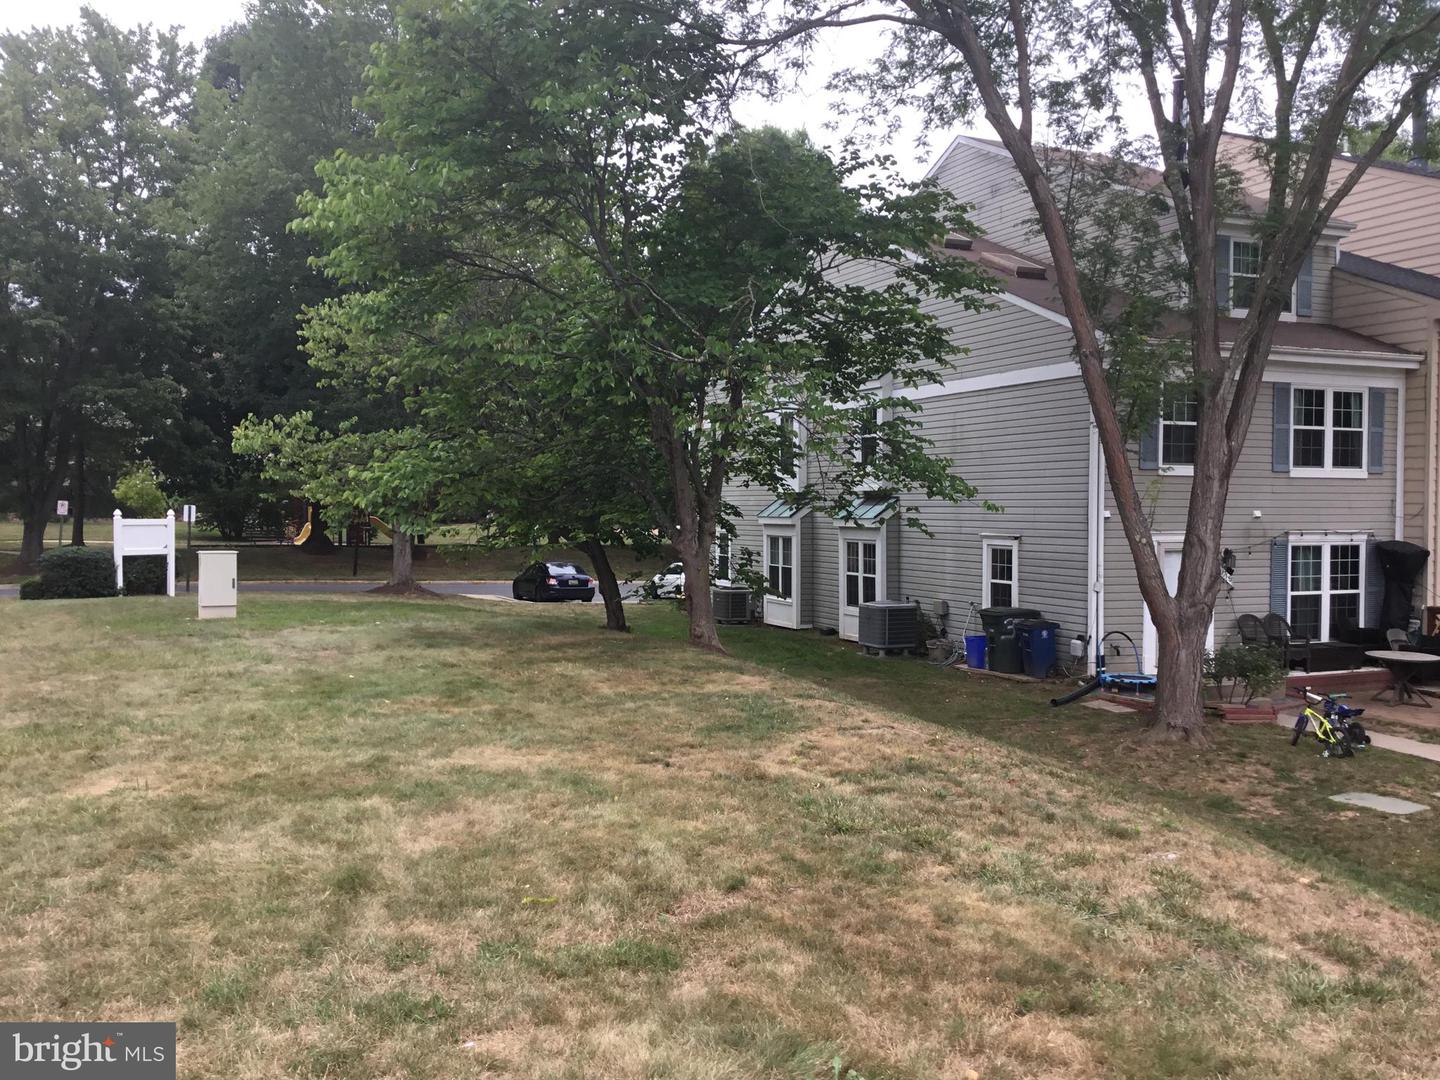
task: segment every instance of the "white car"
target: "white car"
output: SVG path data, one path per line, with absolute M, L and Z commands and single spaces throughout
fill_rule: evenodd
M 677 597 L 684 595 L 685 585 L 685 574 L 682 562 L 674 562 L 651 578 L 651 585 L 657 597 Z M 711 585 L 726 586 L 731 584 L 730 580 L 722 578 L 712 580 Z

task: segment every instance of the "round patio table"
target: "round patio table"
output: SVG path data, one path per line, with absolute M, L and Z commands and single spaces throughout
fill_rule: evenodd
M 1366 652 L 1366 656 L 1377 661 L 1389 670 L 1392 676 L 1392 686 L 1372 696 L 1372 700 L 1378 700 L 1384 693 L 1391 693 L 1395 705 L 1408 704 L 1431 708 L 1430 704 L 1413 684 L 1423 666 L 1440 662 L 1440 656 L 1432 654 L 1397 650 L 1378 650 Z

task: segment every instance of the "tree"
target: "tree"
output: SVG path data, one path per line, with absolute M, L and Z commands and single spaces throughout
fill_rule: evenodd
M 309 410 L 322 426 L 333 426 L 362 410 L 365 402 L 317 385 L 300 339 L 300 313 L 337 293 L 337 286 L 309 261 L 319 252 L 309 238 L 288 229 L 300 193 L 320 189 L 314 166 L 340 149 L 359 153 L 374 137 L 374 119 L 356 104 L 373 45 L 393 33 L 389 5 L 381 0 L 254 0 L 243 19 L 208 41 L 191 116 L 196 164 L 179 191 L 176 232 L 187 241 L 179 254 L 180 296 L 197 352 L 198 378 L 187 400 L 186 427 L 173 433 L 168 458 L 156 456 L 180 490 L 188 491 L 226 538 L 237 538 L 279 493 L 255 474 L 251 461 L 228 452 L 231 430 L 248 415 L 271 416 Z
M 1048 245 L 1114 497 L 1159 642 L 1159 681 L 1154 722 L 1157 731 L 1188 738 L 1202 735 L 1203 653 L 1219 585 L 1220 532 L 1230 481 L 1249 427 L 1277 322 L 1306 256 L 1339 204 L 1400 131 L 1422 87 L 1440 71 L 1440 9 L 1422 1 L 1317 3 L 1312 0 L 1198 0 L 1190 4 L 1093 0 L 1077 4 L 997 0 L 907 0 L 903 3 L 813 0 L 788 11 L 783 25 L 767 27 L 739 3 L 743 25 L 726 40 L 765 52 L 831 27 L 888 28 L 888 48 L 875 68 L 852 76 L 850 84 L 887 101 L 914 99 L 937 124 L 983 115 L 1012 158 L 1033 203 L 1038 228 Z M 1162 181 L 1136 199 L 1162 202 L 1149 213 L 1170 226 L 1179 250 L 1179 275 L 1186 283 L 1184 331 L 1167 341 L 1157 290 L 1126 298 L 1098 289 L 1086 248 L 1095 235 L 1089 213 L 1066 212 L 1063 182 L 1123 126 L 1123 96 L 1138 92 L 1147 109 Z M 1116 372 L 1141 370 L 1141 393 L 1154 394 L 1157 373 L 1175 356 L 1177 339 L 1184 359 L 1174 376 L 1192 385 L 1199 402 L 1198 444 L 1177 592 L 1169 595 L 1128 456 L 1125 416 L 1136 389 Z M 1239 118 L 1250 122 L 1261 136 L 1259 162 L 1269 183 L 1255 222 L 1264 248 L 1255 297 L 1229 346 L 1219 340 L 1218 314 L 1228 299 L 1217 295 L 1215 237 L 1223 214 L 1236 207 L 1236 173 L 1222 155 L 1221 133 Z M 1348 125 L 1377 120 L 1376 136 L 1343 183 L 1328 185 L 1330 165 Z M 1038 124 L 1048 124 L 1050 140 L 1066 149 L 1061 170 L 1037 141 Z M 1165 78 L 1173 70 L 1179 114 L 1172 113 Z
M 413 427 L 364 432 L 348 422 L 331 432 L 317 426 L 311 413 L 305 412 L 263 421 L 250 417 L 235 429 L 233 444 L 236 453 L 257 458 L 264 476 L 287 486 L 292 492 L 322 506 L 328 522 L 339 529 L 359 516 L 380 516 L 392 531 L 392 563 L 388 586 L 409 591 L 418 587 L 413 568 L 414 538 L 432 531 L 437 523 L 438 483 L 455 470 L 446 467 L 447 446 L 435 443 L 424 430 Z
M 790 489 L 796 428 L 806 432 L 809 454 L 835 464 L 825 481 L 796 490 L 793 499 L 842 511 L 869 481 L 938 498 L 969 498 L 973 491 L 945 462 L 927 455 L 902 390 L 946 368 L 957 350 L 920 304 L 932 296 L 980 307 L 989 282 L 966 263 L 935 254 L 946 230 L 967 227 L 962 211 L 933 185 L 902 188 L 874 176 L 889 164 L 850 154 L 837 163 L 796 135 L 724 129 L 723 108 L 743 75 L 717 40 L 717 24 L 698 6 L 476 0 L 402 18 L 398 41 L 379 50 L 368 100 L 396 151 L 368 159 L 342 154 L 324 167 L 325 195 L 306 201 L 302 229 L 327 239 L 324 267 L 343 283 L 362 288 L 398 282 L 424 264 L 444 287 L 512 291 L 522 298 L 499 323 L 473 325 L 474 344 L 488 354 L 563 360 L 576 392 L 598 402 L 634 403 L 665 468 L 670 502 L 652 507 L 655 527 L 676 546 L 688 580 L 691 643 L 720 649 L 708 591 L 710 555 L 727 479 L 735 473 L 777 491 Z M 861 264 L 882 270 L 891 283 L 876 290 L 845 283 L 843 272 Z M 873 419 L 877 454 L 862 460 L 850 448 Z
M 13 489 L 23 521 L 21 565 L 33 565 L 42 551 L 44 529 L 57 496 L 76 467 L 83 481 L 85 454 L 103 446 L 133 461 L 178 410 L 182 390 L 173 375 L 188 362 L 173 317 L 166 208 L 183 173 L 183 116 L 192 82 L 192 55 L 171 34 L 119 30 L 90 9 L 83 9 L 79 26 L 0 35 L 0 362 L 0 484 Z

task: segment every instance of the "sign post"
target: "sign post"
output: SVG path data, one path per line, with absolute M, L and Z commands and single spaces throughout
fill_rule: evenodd
M 194 504 L 184 504 L 183 509 L 183 519 L 187 526 L 186 590 L 188 594 L 191 590 L 191 571 L 194 558 L 193 549 L 193 525 L 196 514 L 196 508 Z
M 60 518 L 57 542 L 57 546 L 63 546 L 63 534 L 65 519 L 68 515 L 69 511 L 69 505 L 68 500 L 57 500 L 56 511 L 57 517 Z

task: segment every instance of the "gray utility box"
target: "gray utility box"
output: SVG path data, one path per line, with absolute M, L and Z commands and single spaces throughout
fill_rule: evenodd
M 237 551 L 204 549 L 199 552 L 198 589 L 199 619 L 235 618 L 237 609 Z
M 748 623 L 750 619 L 750 589 L 739 586 L 716 586 L 711 588 L 711 600 L 715 618 L 718 623 Z
M 917 605 L 912 601 L 876 601 L 860 604 L 859 609 L 858 643 L 866 650 L 889 652 L 916 649 L 919 644 L 919 622 Z

